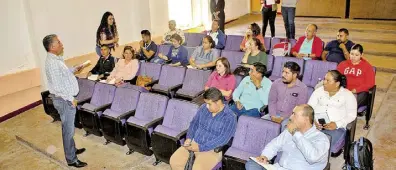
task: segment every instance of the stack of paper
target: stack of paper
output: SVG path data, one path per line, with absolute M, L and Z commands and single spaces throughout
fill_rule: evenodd
M 277 169 L 274 165 L 270 164 L 267 163 L 267 164 L 262 163 L 258 161 L 255 157 L 250 157 L 250 159 L 254 161 L 258 164 L 262 166 L 267 170 L 276 170 Z
M 99 75 L 95 74 L 93 74 L 89 76 L 88 79 L 91 80 L 95 81 L 98 80 Z

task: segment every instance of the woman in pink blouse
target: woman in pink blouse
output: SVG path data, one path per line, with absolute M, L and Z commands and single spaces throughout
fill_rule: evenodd
M 107 83 L 111 82 L 113 80 L 116 85 L 118 85 L 122 84 L 124 80 L 130 80 L 134 78 L 139 68 L 139 63 L 135 55 L 135 50 L 130 46 L 125 46 L 122 57 L 122 59 L 119 59 L 110 75 L 107 79 Z
M 222 57 L 216 60 L 216 69 L 210 76 L 206 84 L 205 85 L 205 90 L 206 90 L 211 87 L 215 87 L 220 90 L 222 94 L 228 102 L 232 98 L 232 94 L 236 86 L 236 81 L 235 77 L 232 73 L 230 68 L 230 64 L 227 58 Z

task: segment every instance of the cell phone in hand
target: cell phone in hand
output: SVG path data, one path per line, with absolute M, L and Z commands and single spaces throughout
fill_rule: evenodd
M 326 123 L 325 119 L 321 118 L 323 119 L 318 119 L 320 125 L 321 123 L 322 127 L 325 123 L 326 125 Z

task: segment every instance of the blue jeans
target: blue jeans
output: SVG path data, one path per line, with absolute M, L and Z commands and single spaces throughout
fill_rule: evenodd
M 322 130 L 322 132 L 331 136 L 331 138 L 330 149 L 331 153 L 336 153 L 341 149 L 342 149 L 345 143 L 345 139 L 346 131 L 344 128 L 338 128 L 340 129 L 332 130 Z
M 245 115 L 255 117 L 261 117 L 260 112 L 259 113 L 258 109 L 255 108 L 247 110 L 244 107 L 240 110 L 238 109 L 235 103 L 231 105 L 230 108 L 230 109 L 236 113 L 239 118 L 241 115 Z
M 294 22 L 295 18 L 295 14 L 296 8 L 294 7 L 282 7 L 281 9 L 284 22 L 284 24 L 286 32 L 286 37 L 289 39 L 295 39 L 295 24 Z
M 245 165 L 245 169 L 248 170 L 266 170 L 266 169 L 252 160 L 249 159 L 246 163 Z
M 289 121 L 289 118 L 285 118 L 281 123 L 281 134 L 286 127 Z M 262 117 L 262 118 L 266 120 L 271 120 L 271 118 L 269 114 L 266 115 Z
M 62 98 L 58 97 L 54 97 L 53 99 L 53 103 L 55 108 L 58 112 L 60 114 L 60 118 L 62 123 L 62 135 L 64 151 L 67 163 L 70 164 L 74 163 L 78 160 L 76 155 L 75 153 L 76 151 L 75 142 L 73 138 L 75 131 L 74 123 L 75 121 L 76 109 L 72 104 L 70 101 L 67 101 Z

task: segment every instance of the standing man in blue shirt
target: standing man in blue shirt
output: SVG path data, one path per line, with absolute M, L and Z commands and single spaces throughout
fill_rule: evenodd
M 49 92 L 54 95 L 53 100 L 54 106 L 60 115 L 61 120 L 62 124 L 62 135 L 64 151 L 66 159 L 68 166 L 73 166 L 77 168 L 85 167 L 87 163 L 79 161 L 76 155 L 84 152 L 86 148 L 76 149 L 74 139 L 73 140 L 74 132 L 74 124 L 76 111 L 77 101 L 75 97 L 79 92 L 78 82 L 74 74 L 77 71 L 81 70 L 82 66 L 77 67 L 69 69 L 65 64 L 63 57 L 63 46 L 62 42 L 58 39 L 57 35 L 51 34 L 44 37 L 43 41 L 43 45 L 47 52 L 47 55 L 45 63 L 45 70 L 48 84 Z
M 202 105 L 190 124 L 187 134 L 186 140 L 183 146 L 178 149 L 170 158 L 170 165 L 173 170 L 184 170 L 186 164 L 189 157 L 189 152 L 194 152 L 195 156 L 195 160 L 192 169 L 205 169 L 209 170 L 216 166 L 222 159 L 222 152 L 217 153 L 213 150 L 216 148 L 227 144 L 236 131 L 236 117 L 232 110 L 228 106 L 223 103 L 223 99 L 221 91 L 213 87 L 205 91 L 203 95 L 206 104 Z
M 262 106 L 268 105 L 269 94 L 272 83 L 269 79 L 264 76 L 267 70 L 265 65 L 261 63 L 257 62 L 253 64 L 253 68 L 250 70 L 249 75 L 242 80 L 239 85 L 235 90 L 232 95 L 235 103 L 229 107 L 239 116 L 244 115 L 256 117 L 260 117 L 260 110 Z
M 261 163 L 268 164 L 269 161 L 281 151 L 280 160 L 273 165 L 274 169 L 281 170 L 321 170 L 325 168 L 328 162 L 330 142 L 327 136 L 313 126 L 314 120 L 314 111 L 312 107 L 306 103 L 302 105 L 299 105 L 294 108 L 293 113 L 287 126 L 287 130 L 284 130 L 279 136 L 275 138 L 269 143 L 266 146 L 262 152 L 261 156 L 255 158 Z M 250 159 L 245 165 L 246 170 L 265 170 L 265 168 Z

